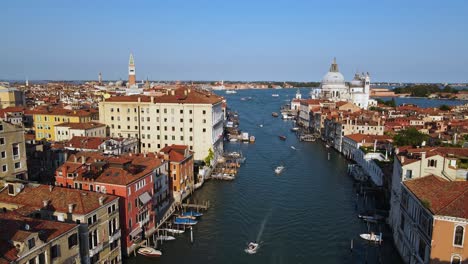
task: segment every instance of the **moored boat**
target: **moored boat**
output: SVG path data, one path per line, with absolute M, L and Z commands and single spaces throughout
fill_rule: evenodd
M 149 247 L 140 247 L 137 252 L 142 255 L 148 257 L 160 257 L 162 254 L 162 252 L 153 248 Z
M 255 136 L 250 136 L 249 141 L 250 143 L 254 143 L 256 139 Z
M 196 225 L 198 222 L 192 219 L 176 217 L 174 221 L 174 224 L 191 225 Z
M 274 117 L 278 117 L 280 115 L 276 112 L 272 112 L 272 116 Z
M 295 132 L 299 130 L 301 128 L 297 127 L 293 127 L 292 126 L 291 131 Z
M 163 241 L 170 241 L 175 240 L 175 237 L 166 235 L 162 235 L 164 236 L 158 236 L 157 239 Z
M 368 233 L 360 234 L 360 237 L 363 239 L 373 242 L 379 243 L 383 242 L 382 235 L 382 233 L 379 234 L 381 235 L 377 235 L 372 232 L 370 234 Z
M 282 135 L 280 135 L 279 138 L 280 139 L 284 141 L 285 139 L 286 141 L 286 136 Z
M 272 94 L 272 97 L 279 97 L 279 94 Z
M 164 231 L 175 234 L 180 234 L 184 233 L 184 230 L 175 229 L 167 228 L 165 229 L 161 229 L 159 230 Z
M 188 212 L 184 212 L 180 215 L 187 216 L 199 217 L 203 216 L 203 213 L 199 212 L 191 211 L 186 211 Z

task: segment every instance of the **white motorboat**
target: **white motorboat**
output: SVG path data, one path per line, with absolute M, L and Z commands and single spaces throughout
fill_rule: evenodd
M 296 150 L 297 150 L 296 147 L 292 146 L 291 145 L 291 149 Z
M 272 97 L 279 97 L 279 94 L 272 94 Z
M 236 142 L 239 140 L 236 138 L 232 138 L 228 141 L 232 142 Z
M 259 244 L 258 243 L 250 242 L 248 245 L 248 246 L 245 250 L 246 253 L 251 254 L 255 254 L 259 248 Z
M 167 228 L 165 229 L 161 229 L 161 231 L 166 231 L 170 233 L 176 234 L 180 234 L 184 233 L 184 230 L 175 229 Z
M 226 94 L 235 94 L 238 93 L 234 90 L 226 90 Z
M 140 247 L 137 252 L 142 255 L 148 257 L 160 257 L 162 254 L 162 252 L 153 248 L 149 247 Z
M 369 233 L 360 234 L 360 237 L 363 239 L 373 242 L 379 243 L 383 242 L 382 235 L 382 233 L 379 234 L 381 235 L 377 235 L 372 232 L 372 233 L 369 234 Z
M 278 174 L 282 173 L 282 171 L 283 171 L 285 167 L 283 166 L 279 166 L 275 168 L 275 173 Z
M 157 239 L 163 241 L 170 241 L 175 240 L 175 237 L 166 235 L 162 235 L 164 236 L 158 236 Z

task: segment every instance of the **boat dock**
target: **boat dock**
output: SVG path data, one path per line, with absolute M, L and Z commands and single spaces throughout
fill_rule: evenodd
M 222 157 L 217 160 L 216 166 L 213 170 L 209 178 L 211 179 L 224 180 L 231 181 L 235 179 L 238 172 L 238 170 L 241 166 L 241 164 L 245 162 L 246 158 L 241 153 L 237 152 L 225 152 Z

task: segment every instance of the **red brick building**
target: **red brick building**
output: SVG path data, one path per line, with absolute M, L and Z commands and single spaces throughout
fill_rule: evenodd
M 140 154 L 129 154 L 116 157 L 103 156 L 97 153 L 85 153 L 81 152 L 69 157 L 68 161 L 56 170 L 56 185 L 110 194 L 121 197 L 120 202 L 120 219 L 122 234 L 122 246 L 124 253 L 128 254 L 136 247 L 135 243 L 142 239 L 151 235 L 155 231 L 156 219 L 156 214 L 154 210 L 157 200 L 153 199 L 155 192 L 155 182 L 160 180 L 161 177 L 165 177 L 167 168 L 167 162 L 160 157 L 153 154 L 146 155 Z

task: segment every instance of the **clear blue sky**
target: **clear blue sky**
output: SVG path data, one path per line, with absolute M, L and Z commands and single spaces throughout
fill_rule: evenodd
M 328 70 L 330 62 L 336 57 L 342 72 L 349 81 L 356 70 L 369 71 L 375 81 L 429 82 L 468 82 L 468 1 L 460 0 L 441 1 L 397 0 L 390 1 L 332 0 L 328 1 L 298 0 L 277 1 L 247 0 L 169 0 L 127 1 L 16 0 L 0 2 L 0 79 L 70 79 L 97 79 L 98 72 L 102 72 L 104 79 L 126 79 L 129 52 L 135 53 L 137 79 L 169 80 L 270 80 L 319 81 Z

